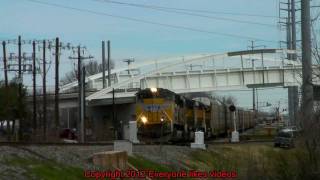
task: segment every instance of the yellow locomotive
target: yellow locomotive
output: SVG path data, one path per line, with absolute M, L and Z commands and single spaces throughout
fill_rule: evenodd
M 162 138 L 168 140 L 174 141 L 179 140 L 186 140 L 194 138 L 191 133 L 198 129 L 203 129 L 205 126 L 205 116 L 207 108 L 199 102 L 194 101 L 186 98 L 166 89 L 158 88 L 147 88 L 149 89 L 140 90 L 136 95 L 136 119 L 138 127 L 138 134 L 142 139 L 149 138 Z
M 209 105 L 201 102 L 190 99 L 166 89 L 160 88 L 148 88 L 140 90 L 136 94 L 136 119 L 138 127 L 138 135 L 140 140 L 147 141 L 150 139 L 161 139 L 167 141 L 180 141 L 185 140 L 189 141 L 194 139 L 194 132 L 200 130 L 205 132 L 205 138 L 208 138 L 227 134 L 233 127 L 233 123 L 231 119 L 231 113 L 226 106 L 212 101 Z M 252 111 L 237 110 L 237 117 L 236 122 L 238 127 L 243 130 L 253 127 L 254 123 Z

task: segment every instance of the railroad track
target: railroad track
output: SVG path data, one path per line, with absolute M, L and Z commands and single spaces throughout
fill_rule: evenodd
M 271 140 L 243 140 L 237 143 L 226 142 L 222 142 L 212 141 L 204 142 L 207 144 L 213 145 L 214 144 L 234 144 L 234 145 L 238 144 L 242 144 L 255 143 L 262 143 L 273 142 L 273 140 L 269 139 Z
M 0 146 L 109 146 L 113 145 L 113 142 L 98 142 L 78 143 L 71 143 L 53 142 L 0 142 Z M 237 143 L 233 143 L 222 141 L 205 141 L 205 144 L 209 145 L 222 144 L 231 144 L 235 145 L 239 144 L 256 143 L 262 143 L 273 142 L 273 140 L 244 140 Z M 190 146 L 190 142 L 165 142 L 159 143 L 161 142 L 149 142 L 145 143 L 133 144 L 138 146 L 145 145 L 166 145 L 185 146 Z
M 113 143 L 111 142 L 104 142 L 98 143 L 100 142 L 88 143 L 69 143 L 51 142 L 0 142 L 0 146 L 100 146 L 113 145 Z
M 272 140 L 247 140 L 236 143 L 226 142 L 209 141 L 205 141 L 205 144 L 208 145 L 216 145 L 229 144 L 234 145 L 241 144 L 258 143 L 270 143 L 274 141 Z M 191 146 L 189 145 L 193 142 L 182 142 L 174 143 L 166 142 L 162 143 L 156 142 L 149 142 L 147 143 L 133 144 L 137 146 L 150 145 L 163 145 L 180 146 Z

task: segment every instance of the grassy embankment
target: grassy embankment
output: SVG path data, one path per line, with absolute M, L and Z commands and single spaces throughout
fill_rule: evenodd
M 166 171 L 187 170 L 212 171 L 212 170 L 236 171 L 238 175 L 238 179 L 282 179 L 286 180 L 299 179 L 315 179 L 320 176 L 311 172 L 310 168 L 312 168 L 307 158 L 308 154 L 303 150 L 299 148 L 289 149 L 274 148 L 272 143 L 253 143 L 255 144 L 250 144 L 216 145 L 210 146 L 208 150 L 200 150 L 188 152 L 187 156 L 177 157 L 168 161 L 179 161 L 180 165 L 172 167 L 173 163 L 168 165 L 156 163 L 141 157 L 130 158 L 128 161 L 139 169 L 152 169 L 160 171 Z
M 41 160 L 32 158 L 13 157 L 5 159 L 0 163 L 12 168 L 9 170 L 5 171 L 0 174 L 0 177 L 4 178 L 5 177 L 9 178 L 12 177 L 17 177 L 17 174 L 25 179 L 42 179 L 51 180 L 62 179 L 69 180 L 84 179 L 83 175 L 83 171 L 81 168 L 69 166 L 53 161 Z

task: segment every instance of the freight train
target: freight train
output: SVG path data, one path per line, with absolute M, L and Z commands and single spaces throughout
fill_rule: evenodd
M 199 131 L 203 131 L 205 134 L 205 138 L 211 138 L 225 135 L 232 131 L 233 131 L 234 125 L 231 112 L 229 110 L 228 106 L 215 101 L 211 101 L 206 103 L 188 98 L 182 95 L 177 94 L 167 89 L 159 88 L 149 88 L 140 90 L 136 94 L 136 118 L 138 129 L 138 135 L 140 140 L 145 141 L 158 139 L 162 141 L 192 141 L 194 138 L 194 132 Z M 236 112 L 236 124 L 237 130 L 241 132 L 246 129 L 254 127 L 254 120 L 252 111 L 237 109 Z

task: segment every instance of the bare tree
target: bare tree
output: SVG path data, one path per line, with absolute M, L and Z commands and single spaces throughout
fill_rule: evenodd
M 90 61 L 90 62 L 85 65 L 84 64 L 86 71 L 86 75 L 88 76 L 96 74 L 102 72 L 103 69 L 102 64 L 98 64 L 97 61 Z M 74 71 L 67 72 L 63 78 L 62 77 L 61 83 L 62 85 L 70 83 L 77 80 L 78 73 L 77 70 L 72 70 Z M 114 62 L 111 60 L 110 66 L 111 64 L 111 69 L 115 68 L 114 67 Z M 106 62 L 105 66 L 107 70 L 108 68 L 108 64 Z
M 60 80 L 61 84 L 64 85 L 72 82 L 77 80 L 77 71 L 69 71 L 71 72 L 67 72 L 64 77 Z
M 214 100 L 215 99 L 221 103 L 225 105 L 229 105 L 231 104 L 236 105 L 237 103 L 237 99 L 235 97 L 231 96 L 214 96 Z

